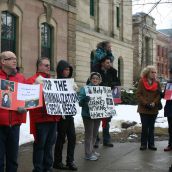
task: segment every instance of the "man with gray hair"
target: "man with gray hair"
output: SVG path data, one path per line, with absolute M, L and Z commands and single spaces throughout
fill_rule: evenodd
M 18 164 L 17 159 L 18 155 L 19 143 L 19 137 L 20 127 L 21 123 L 25 123 L 26 121 L 26 111 L 23 107 L 19 107 L 17 111 L 11 110 L 7 108 L 5 109 L 0 108 L 0 171 L 2 172 L 4 171 L 5 167 L 7 172 L 17 172 Z M 0 73 L 0 79 L 12 81 L 21 83 L 25 83 L 25 79 L 24 76 L 16 71 L 17 60 L 16 56 L 13 52 L 9 51 L 5 51 L 0 54 L 0 62 L 1 66 Z M 6 168 L 5 166 L 4 168 L 5 165 L 4 164 L 6 164 Z

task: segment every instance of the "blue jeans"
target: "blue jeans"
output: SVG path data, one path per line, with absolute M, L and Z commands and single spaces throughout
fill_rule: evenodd
M 19 146 L 19 141 L 20 125 L 15 125 L 17 126 L 8 127 L 10 126 L 0 126 L 0 172 L 4 172 L 4 166 L 5 156 L 6 158 L 6 172 L 17 172 L 18 165 L 17 161 Z
M 36 140 L 33 144 L 33 162 L 34 168 L 33 172 L 43 172 L 50 171 L 52 170 L 53 160 L 53 145 L 55 144 L 56 138 L 56 130 L 57 123 L 55 122 L 49 122 L 45 123 L 37 123 L 36 126 Z
M 149 146 L 154 146 L 154 126 L 157 115 L 156 113 L 155 115 L 149 114 L 140 114 L 141 121 L 142 125 L 141 140 L 141 144 L 142 146 L 146 146 L 147 148 L 147 144 Z

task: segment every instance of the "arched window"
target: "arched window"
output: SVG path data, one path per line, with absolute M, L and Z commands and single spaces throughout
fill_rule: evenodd
M 51 55 L 52 49 L 52 29 L 50 25 L 46 23 L 42 23 L 41 26 L 41 57 L 48 57 L 50 60 L 51 62 L 51 57 L 52 53 Z
M 7 11 L 3 11 L 1 14 L 1 52 L 4 51 L 8 50 L 13 52 L 16 53 L 16 17 L 12 14 Z

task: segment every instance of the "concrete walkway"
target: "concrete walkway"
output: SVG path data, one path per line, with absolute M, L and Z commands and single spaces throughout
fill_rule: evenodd
M 98 161 L 93 161 L 95 162 L 89 161 L 84 159 L 84 145 L 80 143 L 76 145 L 75 158 L 76 163 L 78 167 L 78 172 L 136 172 L 134 171 L 143 172 L 168 172 L 169 167 L 172 162 L 172 152 L 164 152 L 163 150 L 167 145 L 167 141 L 163 141 L 159 142 L 155 142 L 158 149 L 157 151 L 145 150 L 147 151 L 140 151 L 139 148 L 140 144 L 138 143 L 115 143 L 113 148 L 108 148 L 101 145 L 99 149 L 96 151 L 101 153 L 101 156 Z M 33 167 L 32 162 L 32 144 L 28 144 L 20 147 L 19 162 L 19 168 L 18 172 L 31 172 Z M 66 147 L 64 147 L 64 161 L 65 163 L 65 159 Z M 54 172 L 57 172 L 62 170 L 54 170 Z

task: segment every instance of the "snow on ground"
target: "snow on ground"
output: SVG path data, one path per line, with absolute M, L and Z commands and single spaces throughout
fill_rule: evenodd
M 113 117 L 110 126 L 111 126 L 110 131 L 114 131 L 119 132 L 121 131 L 121 123 L 125 121 L 129 121 L 132 122 L 134 121 L 138 123 L 139 126 L 140 124 L 140 117 L 138 113 L 137 112 L 137 106 L 129 105 L 117 105 L 116 107 L 116 111 L 117 115 Z M 27 122 L 26 124 L 22 124 L 20 131 L 20 145 L 28 142 L 33 141 L 33 137 L 30 133 L 29 120 L 29 115 L 27 115 Z M 168 126 L 167 120 L 164 116 L 164 111 L 163 109 L 159 112 L 155 125 L 156 127 L 167 128 Z M 80 129 L 82 128 L 83 130 L 83 124 L 82 119 L 80 115 L 76 115 L 78 116 L 75 116 L 75 127 Z M 162 100 L 163 108 L 166 100 Z M 100 129 L 101 131 L 101 126 Z

